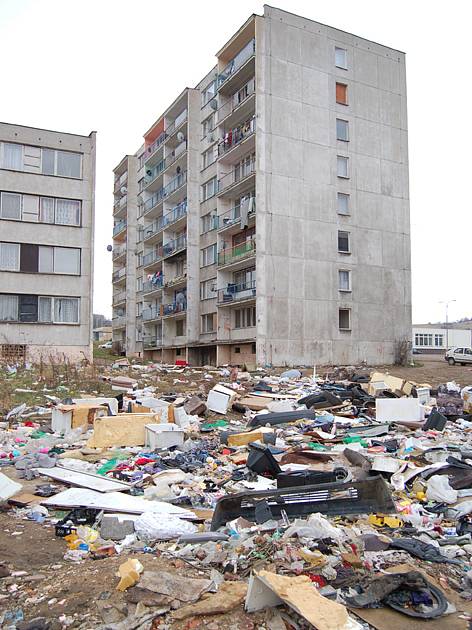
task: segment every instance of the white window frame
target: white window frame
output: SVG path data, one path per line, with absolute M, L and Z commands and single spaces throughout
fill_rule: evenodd
M 52 319 L 54 324 L 63 325 L 76 325 L 80 324 L 80 298 L 74 297 L 62 296 L 58 296 L 51 299 L 53 300 L 52 307 Z M 77 313 L 78 317 L 77 321 L 73 322 L 68 322 L 58 321 L 55 319 L 56 301 L 61 300 L 66 300 L 64 299 L 71 300 L 75 300 L 77 303 Z M 48 297 L 46 296 L 38 296 L 38 301 L 40 297 Z
M 341 118 L 336 118 L 336 140 L 343 142 L 349 142 L 350 137 L 349 128 L 349 121 Z M 345 131 L 345 138 L 344 136 Z
M 349 157 L 340 155 L 337 155 L 337 177 L 344 179 L 348 179 L 350 178 L 349 171 Z M 342 174 L 341 172 L 340 165 L 344 163 L 346 167 L 345 172 L 347 174 L 344 174 L 344 168 Z
M 17 257 L 17 262 L 16 267 L 15 269 L 7 268 L 2 267 L 0 261 L 0 271 L 6 271 L 19 272 L 20 270 L 20 254 L 21 256 L 20 244 L 16 243 L 6 242 L 1 241 L 3 242 L 0 242 L 0 249 L 4 247 L 5 246 L 16 246 L 17 252 L 16 259 Z M 1 261 L 1 256 L 0 259 Z
M 341 69 L 346 70 L 348 69 L 347 54 L 347 49 L 343 48 L 339 46 L 335 46 L 335 65 L 336 67 Z M 343 60 L 339 59 L 338 53 L 342 53 Z
M 255 327 L 257 322 L 256 307 L 254 306 L 250 306 L 248 307 L 244 307 L 234 310 L 234 329 L 238 329 L 251 328 Z M 237 325 L 238 321 L 239 317 L 239 325 Z
M 342 254 L 346 254 L 346 255 L 351 253 L 351 234 L 349 231 L 343 230 L 338 230 L 337 237 L 338 241 L 337 245 L 338 249 L 338 253 Z M 347 235 L 347 241 L 348 249 L 346 250 L 341 250 L 339 244 L 339 242 L 340 234 L 344 234 Z
M 217 259 L 217 254 L 216 243 L 206 247 L 201 250 L 201 267 L 206 267 L 216 263 Z M 209 255 L 211 250 L 213 252 L 211 257 Z M 207 261 L 212 257 L 212 262 Z
M 8 221 L 19 221 L 29 223 L 39 223 L 47 225 L 57 225 L 71 227 L 81 227 L 82 223 L 82 200 L 62 197 L 52 197 L 44 195 L 40 196 L 35 195 L 31 195 L 27 193 L 15 193 L 3 190 L 4 191 L 0 191 L 0 219 Z M 60 201 L 74 202 L 74 203 L 78 204 L 78 223 L 62 223 L 57 221 L 57 203 Z M 3 205 L 3 195 L 14 195 L 20 197 L 20 218 L 14 218 L 4 217 L 2 209 Z M 38 221 L 29 221 L 24 218 L 24 197 L 38 197 Z M 53 201 L 54 209 L 53 207 L 54 218 L 53 222 L 41 220 L 41 205 L 43 199 L 49 199 Z
M 207 334 L 216 332 L 217 327 L 216 322 L 216 311 L 211 313 L 203 314 L 201 316 L 201 334 Z M 209 320 L 210 317 L 212 326 L 211 329 L 207 329 L 207 323 Z
M 349 216 L 350 214 L 350 194 L 338 191 L 337 194 L 337 213 L 343 216 Z M 340 200 L 342 199 L 346 200 L 346 211 L 341 207 Z
M 217 177 L 215 176 L 202 184 L 202 202 L 206 201 L 216 195 L 218 188 L 218 184 Z M 210 189 L 211 187 L 211 194 L 207 194 Z
M 201 216 L 201 234 L 207 233 L 216 229 L 217 225 L 217 213 L 216 209 L 215 209 Z
M 351 275 L 351 270 L 345 269 L 339 269 L 338 272 L 338 285 L 339 291 L 344 293 L 348 293 L 352 292 Z M 344 274 L 347 274 L 347 288 L 345 288 L 341 285 L 343 284 L 341 278 Z
M 352 330 L 352 313 L 350 308 L 340 307 L 338 310 L 338 324 L 339 330 L 344 331 L 348 331 Z M 340 317 L 341 311 L 344 311 L 348 313 L 348 317 L 349 321 L 348 323 L 348 327 L 341 327 Z
M 210 279 L 205 280 L 200 283 L 200 300 L 202 301 L 217 298 L 217 278 L 215 277 Z

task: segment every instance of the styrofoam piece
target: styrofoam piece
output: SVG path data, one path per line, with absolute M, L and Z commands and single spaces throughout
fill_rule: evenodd
M 72 421 L 72 411 L 65 412 L 56 407 L 55 406 L 52 410 L 51 425 L 52 431 L 59 434 L 64 435 L 71 431 Z
M 22 485 L 12 480 L 4 474 L 0 472 L 0 501 L 5 501 L 21 491 L 23 487 Z
M 145 441 L 146 447 L 153 449 L 163 448 L 166 449 L 175 446 L 181 446 L 184 441 L 185 431 L 174 423 L 161 423 L 159 424 L 149 424 L 145 426 Z
M 430 400 L 430 388 L 428 387 L 417 387 L 416 389 L 417 395 L 418 401 L 419 399 L 420 404 L 428 404 Z
M 265 608 L 271 608 L 284 603 L 273 590 L 266 585 L 258 576 L 252 573 L 249 579 L 247 594 L 245 602 L 245 610 L 249 613 L 255 612 Z
M 424 411 L 421 407 L 418 398 L 376 398 L 376 420 L 382 422 L 403 421 L 407 421 L 411 420 L 420 421 L 424 419 Z
M 131 488 L 130 484 L 120 481 L 107 478 L 100 475 L 72 470 L 62 467 L 54 467 L 52 468 L 36 468 L 35 471 L 44 476 L 73 485 L 87 488 L 101 492 L 127 491 Z
M 82 488 L 70 488 L 59 493 L 54 496 L 41 501 L 42 505 L 66 508 L 83 507 L 95 508 L 109 512 L 125 512 L 139 514 L 150 511 L 163 514 L 173 514 L 183 518 L 187 518 L 191 519 L 195 518 L 195 514 L 189 510 L 168 503 L 157 501 L 150 501 L 137 496 L 128 495 L 121 492 L 100 493 L 93 490 Z
M 373 459 L 372 468 L 370 468 L 374 471 L 392 473 L 394 473 L 398 471 L 402 465 L 401 461 L 388 456 L 377 456 Z
M 207 405 L 208 409 L 217 413 L 226 414 L 227 412 L 230 401 L 230 397 L 228 394 L 221 392 L 213 390 L 208 393 L 207 401 Z
M 118 400 L 113 397 L 96 397 L 94 398 L 73 398 L 73 403 L 78 404 L 93 404 L 108 405 L 112 414 L 117 416 L 118 412 Z
M 188 427 L 193 422 L 198 422 L 198 416 L 194 415 L 190 415 L 185 411 L 184 407 L 175 407 L 174 410 L 174 416 L 175 422 L 180 428 L 184 429 Z

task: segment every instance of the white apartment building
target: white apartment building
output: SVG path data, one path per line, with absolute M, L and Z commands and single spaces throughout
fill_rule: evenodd
M 38 360 L 67 360 L 76 361 L 91 357 L 93 245 L 96 133 L 84 136 L 4 123 L 0 123 L 0 358 Z
M 262 16 L 252 15 L 216 55 L 217 63 L 194 88 L 186 88 L 144 134 L 144 143 L 136 153 L 137 200 L 136 205 L 137 246 L 127 234 L 126 249 L 135 251 L 136 261 L 127 253 L 114 268 L 114 339 L 122 341 L 122 351 L 168 362 L 183 361 L 193 364 L 305 365 L 367 361 L 372 364 L 393 362 L 398 345 L 411 337 L 411 280 L 405 61 L 404 53 L 266 5 Z M 124 204 L 123 217 L 115 212 L 115 231 L 127 229 L 119 226 L 131 202 L 129 191 L 119 186 L 114 205 Z M 120 244 L 115 233 L 115 262 Z M 123 177 L 122 162 L 114 178 Z

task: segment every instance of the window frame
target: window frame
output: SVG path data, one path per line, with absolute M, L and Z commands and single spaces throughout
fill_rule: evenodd
M 350 211 L 350 194 L 339 191 L 337 191 L 336 203 L 337 213 L 342 216 L 350 216 L 351 212 Z M 346 201 L 346 212 L 342 211 L 341 212 L 340 206 L 340 202 L 339 204 L 340 199 L 345 199 Z
M 217 290 L 217 278 L 215 277 L 200 282 L 200 300 L 203 301 L 212 299 L 216 299 L 218 293 Z M 213 290 L 207 291 L 205 287 L 210 286 L 214 286 Z M 213 293 L 213 295 L 210 294 Z
M 216 316 L 216 312 L 212 312 L 210 313 L 206 313 L 201 315 L 201 334 L 208 334 L 216 332 L 217 328 Z M 203 322 L 208 322 L 208 321 L 211 316 L 211 321 L 212 327 L 211 329 L 207 329 Z
M 215 243 L 201 249 L 201 262 L 200 267 L 202 268 L 210 266 L 217 263 L 217 244 Z M 211 262 L 206 262 L 207 256 L 206 252 L 208 252 L 211 248 L 213 251 L 213 261 Z
M 341 307 L 339 307 L 338 312 L 338 327 L 340 331 L 351 331 L 352 329 L 352 315 L 351 308 Z M 347 313 L 348 317 L 348 327 L 341 326 L 341 313 Z
M 35 195 L 27 193 L 18 193 L 2 190 L 0 190 L 0 219 L 7 221 L 15 221 L 29 223 L 60 226 L 78 228 L 82 227 L 82 214 L 83 205 L 81 199 L 74 199 L 63 197 L 53 197 L 45 195 Z M 78 219 L 78 223 L 64 223 L 56 221 L 57 213 L 57 202 L 60 201 L 73 202 L 77 204 Z M 20 197 L 20 217 L 18 218 L 3 217 L 3 195 L 10 195 Z M 24 218 L 24 197 L 34 197 L 38 199 L 38 212 L 36 221 L 29 220 Z M 54 203 L 54 207 L 52 210 L 54 217 L 53 222 L 42 220 L 42 204 L 43 200 L 52 200 Z
M 346 255 L 351 254 L 351 241 L 350 232 L 345 230 L 338 230 L 337 235 L 338 242 L 337 245 L 338 249 L 338 253 Z M 341 235 L 347 235 L 347 250 L 340 249 L 340 241 Z
M 337 177 L 343 179 L 350 179 L 350 176 L 349 171 L 350 171 L 349 164 L 349 157 L 347 156 L 339 155 L 339 154 L 336 156 L 337 160 Z M 340 174 L 340 170 L 339 168 L 340 164 L 345 164 L 346 166 L 346 174 Z
M 342 142 L 350 142 L 350 136 L 349 121 L 341 118 L 336 118 L 336 140 Z
M 351 270 L 347 269 L 339 269 L 338 272 L 338 288 L 339 292 L 346 293 L 351 293 L 352 291 L 352 275 Z M 342 288 L 341 275 L 342 274 L 347 274 L 347 287 L 349 288 Z
M 348 84 L 339 81 L 335 81 L 335 100 L 336 104 L 341 104 L 339 105 L 347 106 L 349 105 L 348 92 Z M 344 100 L 338 100 L 338 87 L 343 88 L 344 96 Z
M 348 70 L 348 61 L 347 57 L 348 57 L 347 53 L 348 53 L 347 49 L 343 48 L 340 46 L 335 46 L 335 67 L 340 69 L 347 70 Z M 340 65 L 340 63 L 338 63 L 338 52 L 342 52 L 343 54 L 343 60 L 341 63 L 344 65 Z

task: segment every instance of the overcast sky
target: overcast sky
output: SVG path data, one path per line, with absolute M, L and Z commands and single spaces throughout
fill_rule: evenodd
M 185 87 L 193 87 L 215 63 L 215 53 L 252 13 L 262 13 L 263 2 L 244 0 L 181 0 L 177 3 L 154 0 L 0 0 L 0 121 L 87 135 L 93 130 L 98 131 L 96 206 L 95 286 L 94 311 L 111 315 L 111 257 L 105 247 L 111 242 L 113 169 L 125 153 L 134 153 L 140 145 L 143 133 Z M 407 52 L 413 288 L 413 321 L 417 323 L 444 319 L 444 306 L 438 302 L 455 298 L 449 309 L 450 320 L 472 315 L 472 219 L 471 204 L 464 191 L 469 176 L 471 133 L 468 98 L 471 10 L 466 2 L 453 2 L 397 0 L 391 4 L 375 0 L 278 0 L 274 6 Z

